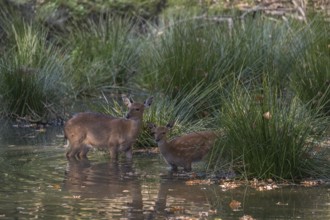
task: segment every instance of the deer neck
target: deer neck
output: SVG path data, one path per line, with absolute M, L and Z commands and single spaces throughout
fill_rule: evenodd
M 168 143 L 166 139 L 164 138 L 160 140 L 157 142 L 157 143 L 160 151 L 163 155 L 168 153 L 169 152 Z
M 142 125 L 142 120 L 134 119 L 126 119 L 128 130 L 130 131 L 128 135 L 133 137 L 131 138 L 136 138 L 138 135 L 141 129 Z

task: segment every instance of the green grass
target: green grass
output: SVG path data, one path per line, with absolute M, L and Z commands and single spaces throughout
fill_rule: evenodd
M 207 84 L 215 80 L 222 79 L 224 72 L 219 70 L 220 63 L 217 49 L 213 48 L 214 44 L 212 25 L 206 22 L 201 25 L 198 21 L 192 20 L 184 20 L 181 22 L 169 19 L 168 21 L 164 20 L 164 26 L 155 30 L 155 34 L 151 37 L 150 42 L 144 49 L 141 59 L 141 71 L 142 75 L 139 83 L 143 86 L 152 91 L 157 90 L 161 92 L 172 92 L 173 97 L 178 92 L 183 90 L 188 91 L 193 88 L 202 81 Z M 170 23 L 165 27 L 166 22 Z
M 263 87 L 255 90 L 245 89 L 241 85 L 231 93 L 230 98 L 226 100 L 225 104 L 219 113 L 218 119 L 218 123 L 222 124 L 227 137 L 221 140 L 213 154 L 220 154 L 227 158 L 231 159 L 234 170 L 248 179 L 256 177 L 264 179 L 268 178 L 281 179 L 288 179 L 295 180 L 301 178 L 312 176 L 326 177 L 330 167 L 327 160 L 318 154 L 318 155 L 311 154 L 319 145 L 324 135 L 328 125 L 328 118 L 321 116 L 310 110 L 310 106 L 302 102 L 296 97 L 291 97 L 281 92 L 275 87 L 269 86 L 268 81 Z M 218 157 L 211 156 L 212 161 L 210 163 L 213 167 L 217 167 L 217 163 L 221 162 Z
M 128 87 L 131 78 L 136 74 L 139 50 L 138 37 L 133 38 L 134 26 L 129 19 L 119 19 L 109 15 L 104 19 L 101 18 L 96 21 L 90 19 L 87 23 L 81 24 L 75 24 L 70 34 L 68 39 L 63 39 L 69 51 L 68 53 L 70 64 L 67 71 L 70 72 L 72 89 L 77 97 L 86 96 L 92 96 L 99 95 L 101 91 L 114 90 L 120 87 Z
M 61 51 L 54 44 L 46 42 L 47 32 L 34 26 L 23 23 L 25 25 L 13 26 L 9 29 L 6 29 L 8 36 L 13 36 L 7 48 L 11 48 L 0 58 L 0 84 L 2 107 L 2 113 L 13 116 L 24 117 L 30 120 L 35 121 L 45 120 L 50 117 L 56 117 L 58 112 L 63 107 L 61 101 L 67 90 L 66 89 L 63 64 L 66 60 L 61 57 Z
M 323 113 L 330 115 L 330 47 L 328 34 L 330 30 L 329 24 L 319 17 L 316 17 L 312 22 L 304 27 L 299 33 L 300 38 L 302 38 L 301 42 L 306 42 L 305 47 L 307 48 L 301 52 L 296 59 L 297 64 L 291 76 L 291 86 L 299 98 L 306 102 L 312 101 L 313 108 L 320 108 Z M 301 45 L 297 45 L 298 47 L 302 47 Z

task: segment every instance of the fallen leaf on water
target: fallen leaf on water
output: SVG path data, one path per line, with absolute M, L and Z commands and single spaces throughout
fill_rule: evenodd
M 220 184 L 220 186 L 223 190 L 234 189 L 240 186 L 240 184 L 233 182 L 222 182 L 224 183 Z
M 44 133 L 46 132 L 46 129 L 44 128 L 39 128 L 41 129 L 36 129 L 37 132 Z
M 258 191 L 266 191 L 273 190 L 278 188 L 280 187 L 276 184 L 275 183 L 272 179 L 268 179 L 265 181 L 260 181 L 256 179 L 252 179 L 254 180 L 250 181 L 251 187 L 254 188 Z
M 211 209 L 207 212 L 212 215 L 217 214 L 217 210 L 215 209 L 213 210 Z
M 302 181 L 301 184 L 302 185 L 306 187 L 311 187 L 316 186 L 321 184 L 321 182 L 316 180 L 305 180 L 307 181 Z
M 241 202 L 234 200 L 232 200 L 229 205 L 230 207 L 233 211 L 237 211 L 240 206 L 241 208 Z
M 261 185 L 256 187 L 256 190 L 259 191 L 266 191 L 273 190 L 279 188 L 276 184 L 268 184 L 266 185 Z
M 53 184 L 53 188 L 57 190 L 61 188 L 62 187 L 58 184 Z
M 204 217 L 208 217 L 209 213 L 207 212 L 199 212 L 199 216 L 200 218 Z
M 172 220 L 199 220 L 199 218 L 192 217 L 188 216 L 177 216 L 173 217 L 170 217 L 167 219 Z
M 273 183 L 274 181 L 270 178 L 268 179 L 267 180 L 268 183 Z
M 239 220 L 256 220 L 251 216 L 249 215 L 245 215 L 241 217 L 240 216 Z
M 209 179 L 207 180 L 189 180 L 184 183 L 187 185 L 210 185 L 214 183 L 214 182 Z
M 185 210 L 184 207 L 180 206 L 173 206 L 165 209 L 167 210 L 165 211 L 172 213 L 177 212 L 181 212 Z

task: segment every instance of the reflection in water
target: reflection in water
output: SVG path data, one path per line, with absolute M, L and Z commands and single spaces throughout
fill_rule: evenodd
M 195 216 L 195 217 L 203 215 L 210 210 L 214 208 L 213 205 L 213 201 L 216 201 L 216 195 L 213 190 L 210 189 L 213 187 L 195 186 L 190 186 L 186 185 L 184 181 L 179 179 L 171 178 L 164 178 L 160 180 L 161 182 L 159 187 L 157 199 L 155 207 L 156 212 L 161 215 L 166 217 L 178 215 L 185 216 Z
M 98 207 L 98 214 L 109 217 L 114 217 L 115 213 L 119 213 L 123 217 L 134 219 L 143 219 L 143 204 L 141 190 L 141 186 L 138 178 L 134 176 L 134 172 L 131 162 L 121 163 L 112 161 L 98 164 L 92 164 L 88 159 L 77 161 L 79 160 L 72 159 L 68 161 L 68 166 L 65 175 L 65 179 L 63 185 L 63 190 L 69 191 L 76 199 L 88 200 L 95 205 L 101 200 L 103 204 L 102 207 Z
M 299 187 L 285 187 L 271 191 L 257 191 L 249 187 L 242 187 L 224 192 L 218 184 L 208 185 L 186 185 L 184 180 L 164 175 L 167 171 L 165 162 L 158 156 L 146 155 L 134 155 L 133 162 L 124 161 L 113 162 L 97 154 L 90 154 L 90 160 L 66 160 L 63 145 L 62 129 L 54 129 L 48 128 L 44 133 L 36 132 L 31 129 L 17 129 L 0 127 L 0 219 L 121 219 L 184 219 L 200 219 L 201 215 L 209 214 L 203 219 L 238 219 L 244 215 L 250 215 L 256 219 L 330 219 L 330 185 L 309 188 Z M 241 207 L 235 211 L 230 208 L 229 203 L 234 200 L 241 202 Z
M 68 160 L 68 166 L 66 171 L 62 189 L 72 195 L 81 206 L 86 206 L 86 202 L 90 203 L 90 207 L 73 214 L 86 217 L 90 216 L 101 215 L 108 218 L 113 218 L 117 217 L 133 219 L 162 219 L 178 215 L 185 216 L 197 216 L 209 210 L 210 199 L 214 193 L 201 186 L 187 186 L 183 180 L 168 178 L 162 178 L 159 184 L 155 183 L 154 179 L 150 183 L 143 175 L 135 173 L 132 162 L 127 161 L 123 162 L 115 162 L 93 163 L 87 159 L 78 161 L 80 160 Z M 73 209 L 78 206 L 76 203 L 68 204 Z

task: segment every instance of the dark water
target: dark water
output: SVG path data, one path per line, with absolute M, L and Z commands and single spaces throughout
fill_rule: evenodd
M 219 185 L 187 185 L 184 180 L 167 175 L 167 166 L 159 156 L 151 155 L 135 155 L 131 163 L 122 159 L 118 162 L 112 162 L 105 154 L 98 152 L 90 152 L 90 160 L 78 161 L 67 161 L 63 145 L 62 128 L 49 129 L 45 132 L 37 132 L 33 129 L 13 128 L 9 126 L 3 125 L 0 137 L 0 219 L 238 219 L 244 215 L 250 215 L 256 219 L 330 219 L 330 187 L 326 186 L 306 188 L 302 187 L 283 187 L 275 190 L 259 192 L 249 187 L 242 187 L 232 190 L 223 191 Z M 234 211 L 230 208 L 229 203 L 233 200 L 241 201 L 241 207 Z

